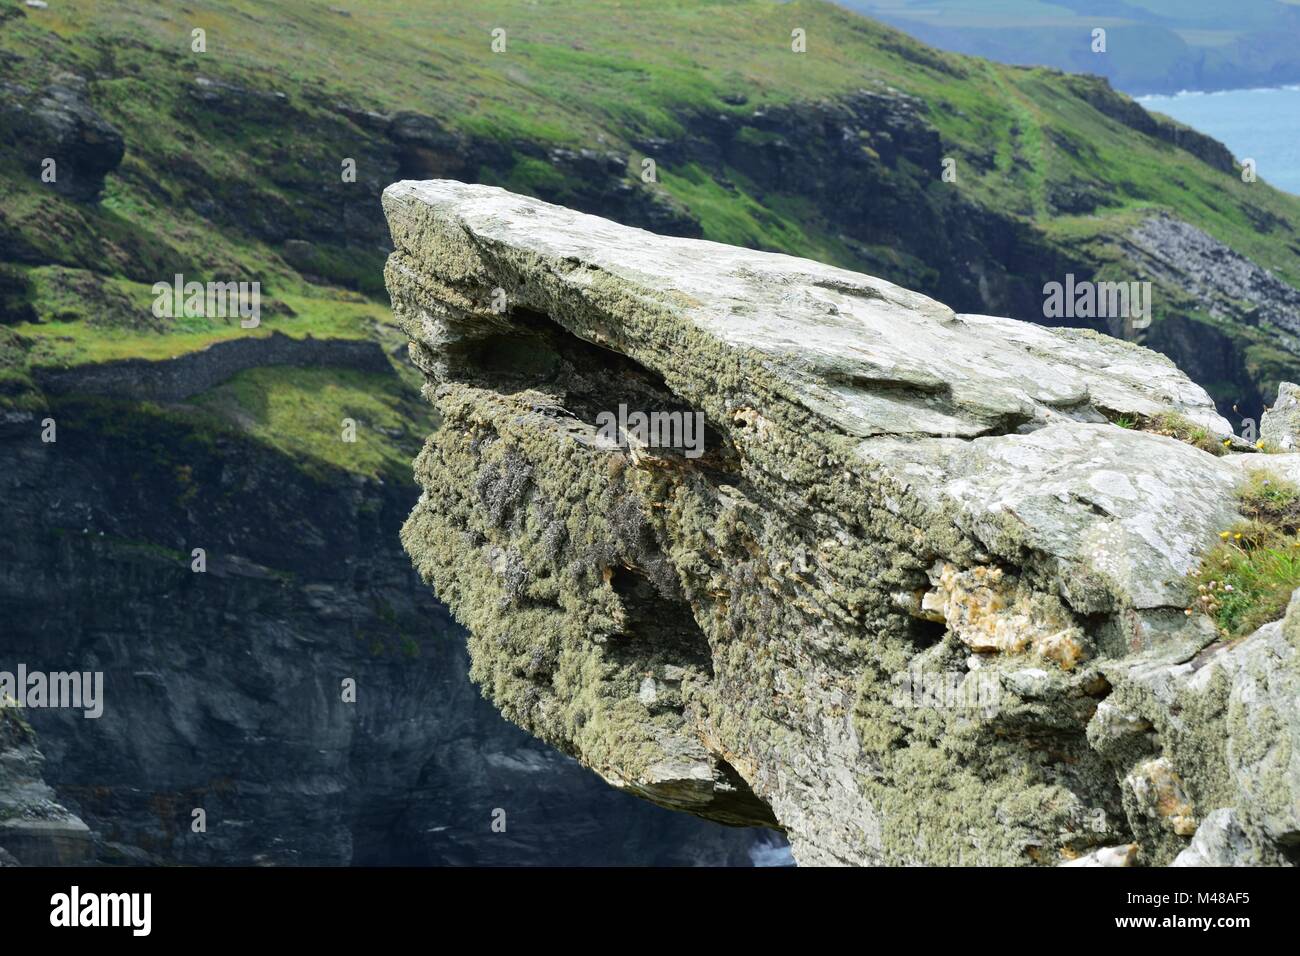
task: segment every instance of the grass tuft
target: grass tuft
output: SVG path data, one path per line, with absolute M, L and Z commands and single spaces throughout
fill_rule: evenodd
M 1142 430 L 1156 434 L 1171 437 L 1216 456 L 1222 456 L 1230 449 L 1231 442 L 1190 421 L 1183 416 L 1173 412 L 1162 412 L 1148 419 L 1140 426 Z
M 1251 474 L 1237 491 L 1241 511 L 1246 520 L 1220 533 L 1220 542 L 1207 554 L 1200 569 L 1192 575 L 1191 581 L 1196 593 L 1195 604 L 1186 613 L 1202 612 L 1211 618 L 1225 638 L 1239 638 L 1283 616 L 1293 591 L 1300 585 L 1300 485 L 1261 469 Z

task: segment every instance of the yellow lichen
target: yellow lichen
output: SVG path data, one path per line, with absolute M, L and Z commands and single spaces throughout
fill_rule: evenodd
M 1019 654 L 1031 651 L 1069 670 L 1086 657 L 1081 631 L 1069 614 L 1054 598 L 1033 591 L 998 567 L 983 565 L 964 570 L 950 563 L 942 563 L 931 570 L 932 589 L 921 599 L 921 617 L 944 621 L 955 636 L 977 653 Z

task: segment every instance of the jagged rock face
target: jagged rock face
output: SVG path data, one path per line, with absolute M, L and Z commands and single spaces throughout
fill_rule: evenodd
M 1141 662 L 1122 671 L 1111 665 L 1119 679 L 1114 693 L 1103 703 L 1088 732 L 1095 746 L 1121 763 L 1139 754 L 1125 798 L 1136 835 L 1163 860 L 1176 853 L 1174 866 L 1293 865 L 1300 863 L 1300 591 L 1296 591 L 1284 620 L 1270 623 L 1234 645 L 1216 644 L 1185 660 Z
M 1176 358 L 1181 368 L 1199 383 L 1232 383 L 1232 402 L 1220 401 L 1220 409 L 1258 420 L 1267 399 L 1259 384 L 1270 377 L 1252 368 L 1251 344 L 1290 348 L 1297 342 L 1300 292 L 1267 270 L 1196 227 L 1163 212 L 1142 220 L 1120 241 L 1126 257 L 1136 265 L 1139 274 L 1149 276 L 1186 301 L 1145 332 L 1144 344 Z M 1195 319 L 1193 311 L 1213 317 L 1222 325 Z
M 1263 320 L 1273 326 L 1278 335 L 1291 337 L 1300 334 L 1300 291 L 1290 286 L 1265 269 L 1194 226 L 1166 214 L 1159 214 L 1143 220 L 1128 235 L 1132 256 L 1147 268 L 1148 274 L 1174 282 L 1191 292 L 1205 311 L 1217 317 L 1232 317 L 1252 326 Z M 1242 307 L 1248 303 L 1249 313 Z
M 1208 620 L 1187 614 L 1187 578 L 1219 530 L 1237 520 L 1232 492 L 1252 454 L 1220 458 L 1169 438 L 1110 424 L 1173 412 L 1226 439 L 1231 433 L 1204 392 L 1157 353 L 1095 334 L 964 314 L 877 279 L 799 259 L 644 232 L 487 187 L 438 181 L 394 183 L 383 196 L 395 247 L 385 278 L 444 422 L 415 463 L 423 493 L 402 534 L 418 569 L 471 631 L 472 676 L 508 717 L 625 787 L 662 804 L 730 822 L 780 822 L 802 863 L 1056 864 L 1111 847 L 1105 861 L 1170 863 L 1210 810 L 1285 802 L 1288 764 L 1236 775 L 1217 740 L 1237 716 L 1206 703 L 1202 722 L 1190 724 L 1141 696 L 1142 675 L 1191 660 L 1216 639 Z M 1292 837 L 1277 809 L 1250 831 L 1265 857 Z M 683 426 L 677 435 L 637 428 L 635 411 Z M 702 446 L 684 429 L 694 412 L 703 415 Z M 1245 795 L 1265 775 L 1268 800 Z

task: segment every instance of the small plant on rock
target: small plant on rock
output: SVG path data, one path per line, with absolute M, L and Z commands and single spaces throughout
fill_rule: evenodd
M 1282 618 L 1292 593 L 1300 584 L 1300 486 L 1270 472 L 1259 470 L 1252 473 L 1237 491 L 1240 510 L 1246 520 L 1220 533 L 1220 541 L 1206 556 L 1199 571 L 1191 577 L 1196 592 L 1195 605 L 1187 611 L 1189 615 L 1198 611 L 1212 618 L 1224 637 L 1235 638 L 1247 635 L 1265 623 Z
M 1142 430 L 1161 435 L 1171 437 L 1214 455 L 1221 456 L 1227 452 L 1231 442 L 1213 434 L 1206 428 L 1190 421 L 1183 416 L 1173 412 L 1162 412 L 1147 420 Z

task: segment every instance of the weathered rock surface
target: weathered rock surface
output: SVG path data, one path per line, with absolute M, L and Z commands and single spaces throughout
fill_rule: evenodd
M 1235 691 L 1201 702 L 1197 721 L 1147 687 L 1217 646 L 1208 620 L 1187 614 L 1187 574 L 1236 514 L 1232 492 L 1250 455 L 1219 458 L 1184 443 L 1110 423 L 1174 413 L 1224 438 L 1231 432 L 1203 391 L 1157 353 L 1102 336 L 953 311 L 886 282 L 805 260 L 644 232 L 488 187 L 408 181 L 389 186 L 383 199 L 394 242 L 386 282 L 444 421 L 415 463 L 423 493 L 402 534 L 418 569 L 471 631 L 472 676 L 507 716 L 622 786 L 662 804 L 733 823 L 780 822 L 802 863 L 1053 864 L 1081 858 L 1164 865 L 1176 858 L 1211 811 L 1234 807 L 1261 860 L 1284 863 L 1294 848 L 1291 750 L 1226 745 L 1229 730 L 1263 720 L 1284 743 L 1298 724 L 1284 697 L 1296 670 L 1276 636 L 1250 638 L 1269 652 L 1233 651 Z M 666 424 L 704 415 L 703 448 L 678 433 L 636 431 L 634 411 Z M 628 423 L 615 439 L 606 425 L 618 415 Z
M 1275 403 L 1261 416 L 1260 437 L 1264 442 L 1289 453 L 1300 449 L 1300 388 L 1294 384 L 1285 382 L 1280 384 Z
M 1144 332 L 1143 344 L 1175 358 L 1180 368 L 1198 383 L 1233 383 L 1217 395 L 1221 412 L 1257 420 L 1271 396 L 1266 391 L 1278 377 L 1294 377 L 1279 367 L 1261 376 L 1256 354 L 1278 348 L 1287 349 L 1300 345 L 1300 292 L 1273 273 L 1194 226 L 1162 211 L 1139 222 L 1118 244 L 1137 275 L 1152 278 L 1163 315 Z M 1260 220 L 1260 230 L 1272 229 L 1272 224 Z M 1249 426 L 1241 420 L 1242 431 Z
M 1124 798 L 1136 831 L 1163 859 L 1176 852 L 1175 865 L 1233 865 L 1294 864 L 1300 861 L 1300 591 L 1296 591 L 1283 621 L 1270 623 L 1234 645 L 1215 644 L 1183 660 L 1156 659 L 1110 662 L 1105 671 L 1116 678 L 1116 688 L 1100 707 L 1088 731 L 1096 748 L 1118 762 L 1136 761 Z
M 1240 866 L 1251 865 L 1252 849 L 1249 840 L 1241 828 L 1233 808 L 1221 808 L 1208 814 L 1198 828 L 1192 839 L 1191 844 L 1177 856 L 1171 865 L 1177 867 L 1223 866 Z

